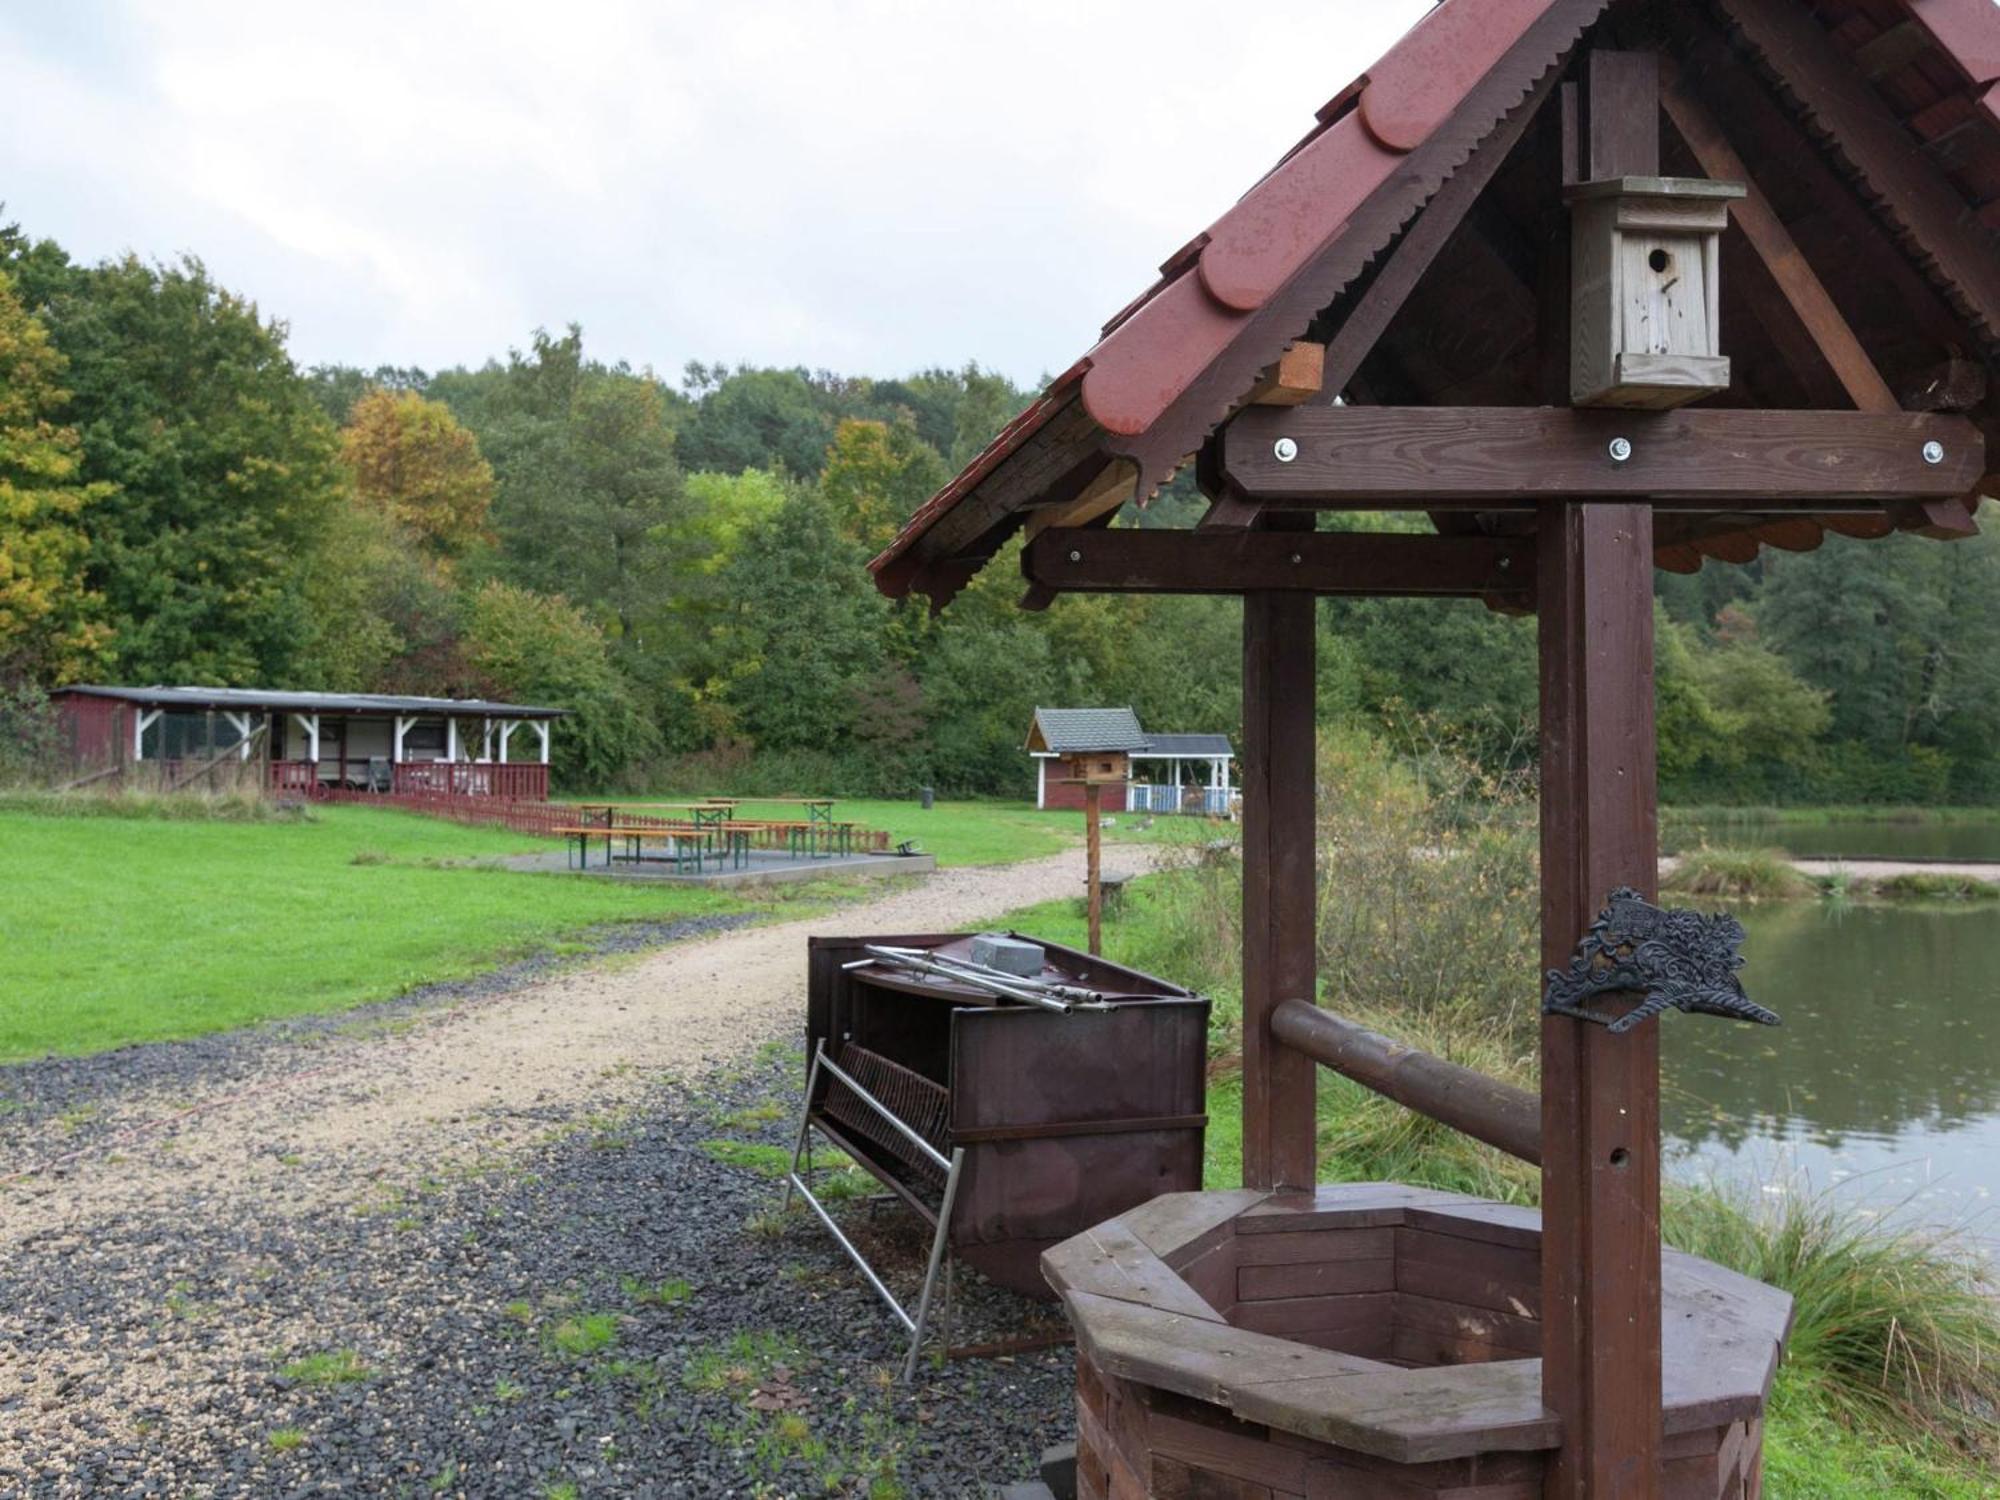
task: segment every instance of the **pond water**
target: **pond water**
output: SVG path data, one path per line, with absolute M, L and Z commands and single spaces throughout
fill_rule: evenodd
M 2000 1259 L 2000 911 L 1989 905 L 1945 907 L 1783 902 L 1743 907 L 1746 991 L 1782 1015 L 1782 1027 L 1764 1028 L 1675 1013 L 1666 1017 L 1664 1127 L 1684 1151 L 1676 1171 L 1724 1180 L 1797 1180 L 1855 1195 L 1871 1207 L 1966 1227 Z
M 1801 858 L 1877 859 L 2000 862 L 2000 822 L 1937 822 L 1874 820 L 1803 822 L 1736 820 L 1707 824 L 1675 819 L 1670 812 L 1663 820 L 1662 843 L 1669 854 L 1705 843 L 1718 846 L 1779 849 Z

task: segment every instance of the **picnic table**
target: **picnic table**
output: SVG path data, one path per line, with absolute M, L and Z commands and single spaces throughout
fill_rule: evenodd
M 809 856 L 819 857 L 818 850 L 823 843 L 827 858 L 831 856 L 837 842 L 842 853 L 851 850 L 853 823 L 837 823 L 832 814 L 836 799 L 828 797 L 771 797 L 747 796 L 734 799 L 731 807 L 797 807 L 804 810 L 805 841 Z M 783 826 L 779 820 L 772 820 L 775 825 Z
M 713 848 L 718 867 L 726 860 L 736 869 L 748 863 L 749 834 L 738 830 L 717 830 L 686 823 L 644 827 L 624 827 L 596 823 L 563 826 L 552 830 L 569 843 L 571 868 L 588 869 L 589 843 L 600 838 L 604 842 L 606 868 L 621 856 L 614 853 L 614 843 L 624 843 L 624 861 L 638 864 L 650 858 L 645 852 L 647 842 L 665 842 L 666 848 L 659 858 L 684 872 L 691 864 L 696 874 L 704 873 L 714 835 L 720 831 L 719 847 Z

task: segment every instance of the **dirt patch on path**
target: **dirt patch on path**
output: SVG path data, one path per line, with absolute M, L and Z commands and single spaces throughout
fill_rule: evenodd
M 79 1230 L 102 1212 L 129 1213 L 150 1203 L 170 1214 L 214 1196 L 253 1190 L 278 1210 L 312 1211 L 360 1197 L 381 1176 L 419 1161 L 445 1167 L 548 1132 L 554 1123 L 618 1106 L 642 1080 L 664 1073 L 692 1077 L 803 1025 L 804 939 L 815 931 L 936 931 L 963 928 L 1082 885 L 1083 853 L 1078 850 L 1018 864 L 945 870 L 916 885 L 828 915 L 738 930 L 671 946 L 636 960 L 586 967 L 438 1013 L 400 1018 L 388 1034 L 371 1035 L 365 1007 L 351 1031 L 275 1049 L 250 1077 L 190 1080 L 140 1090 L 118 1101 L 115 1122 L 94 1121 L 91 1148 L 74 1154 L 60 1122 L 19 1141 L 0 1167 L 0 1178 L 54 1162 L 6 1189 L 0 1257 L 41 1236 Z M 1120 858 L 1137 872 L 1153 867 L 1159 851 L 1134 845 Z M 322 1166 L 309 1174 L 292 1170 L 301 1159 Z

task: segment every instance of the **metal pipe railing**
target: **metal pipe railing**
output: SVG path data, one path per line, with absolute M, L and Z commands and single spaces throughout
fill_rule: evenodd
M 1536 1094 L 1402 1044 L 1309 1003 L 1294 999 L 1282 1002 L 1271 1015 L 1273 1037 L 1319 1063 L 1404 1106 L 1528 1162 L 1541 1164 L 1540 1102 Z

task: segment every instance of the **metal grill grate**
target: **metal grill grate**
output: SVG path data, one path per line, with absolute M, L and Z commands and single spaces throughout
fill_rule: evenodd
M 949 1091 L 931 1080 L 875 1052 L 850 1043 L 842 1047 L 835 1063 L 869 1094 L 942 1155 L 949 1155 Z M 944 1186 L 945 1173 L 837 1077 L 829 1076 L 823 1113 L 853 1134 L 879 1147 L 936 1188 Z

